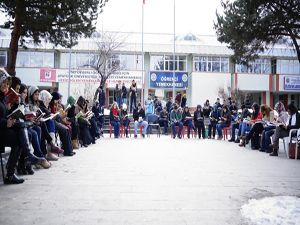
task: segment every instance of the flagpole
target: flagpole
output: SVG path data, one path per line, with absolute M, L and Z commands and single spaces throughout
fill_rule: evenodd
M 173 24 L 174 22 L 173 27 L 174 25 L 173 29 L 174 27 L 173 33 L 174 31 L 173 36 L 173 94 L 172 92 L 173 98 L 173 103 L 175 103 L 175 62 L 176 64 L 175 57 L 175 38 L 176 40 L 175 33 L 175 15 L 176 17 L 175 12 L 175 0 L 174 1 L 174 17 Z
M 145 80 L 144 75 L 144 10 L 145 0 L 143 0 L 142 9 L 142 47 L 141 45 L 142 49 L 142 82 L 141 99 L 141 103 L 143 107 L 144 105 L 144 95 L 145 83 L 144 78 Z

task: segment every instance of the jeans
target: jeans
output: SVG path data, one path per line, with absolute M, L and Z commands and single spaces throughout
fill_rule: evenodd
M 242 122 L 241 127 L 241 136 L 244 136 L 247 131 L 250 131 L 251 127 L 251 125 L 244 122 Z
M 119 137 L 120 129 L 120 122 L 117 120 L 113 120 L 111 123 L 111 124 L 114 128 L 114 137 L 117 138 Z
M 219 138 L 223 136 L 222 133 L 222 129 L 229 126 L 227 125 L 229 124 L 223 123 L 219 123 L 216 125 L 217 133 L 218 131 L 218 136 Z
M 126 97 L 124 98 L 123 96 L 122 100 L 122 104 L 126 104 L 127 106 L 127 98 Z
M 176 126 L 178 126 L 178 137 L 181 138 L 181 137 L 183 126 L 182 122 L 173 122 L 171 126 L 172 127 L 173 137 L 174 139 L 176 136 Z
M 142 125 L 143 129 L 143 134 L 146 135 L 147 130 L 148 126 L 148 122 L 147 121 L 143 121 L 141 122 L 135 121 L 134 124 L 134 134 L 137 135 L 138 131 L 138 127 L 139 129 Z
M 164 134 L 167 134 L 168 132 L 168 120 L 164 119 L 160 119 L 159 122 L 160 126 L 163 127 L 164 127 Z
M 231 126 L 231 140 L 235 140 L 235 133 L 237 132 L 235 132 L 237 128 L 238 130 L 240 126 L 241 125 L 237 123 L 233 123 Z
M 34 150 L 34 155 L 38 156 L 39 157 L 44 157 L 44 156 L 41 150 L 40 143 L 40 136 L 39 136 L 41 132 L 41 129 L 39 129 L 39 134 L 33 129 L 32 128 L 28 128 L 28 136 Z M 37 127 L 36 129 L 38 130 Z
M 265 127 L 264 131 L 262 133 L 261 147 L 261 151 L 269 153 L 273 151 L 272 150 L 270 147 L 271 141 L 271 136 L 274 134 L 275 130 L 276 127 L 274 126 L 267 126 L 269 127 Z
M 185 121 L 183 125 L 188 127 L 188 132 L 187 135 L 189 139 L 190 136 L 190 130 L 192 129 L 196 130 L 195 129 L 193 125 L 192 120 L 189 120 Z
M 134 94 L 132 97 L 131 95 L 130 102 L 130 113 L 132 113 L 133 109 L 137 108 L 136 107 L 136 97 Z
M 116 101 L 118 105 L 119 109 L 121 106 L 121 97 L 116 97 Z
M 55 133 L 55 121 L 51 119 L 50 118 L 47 122 L 46 120 L 46 125 L 49 133 Z
M 121 123 L 124 127 L 125 129 L 125 133 L 127 137 L 128 133 L 128 130 L 130 121 L 128 118 L 121 121 L 123 122 Z

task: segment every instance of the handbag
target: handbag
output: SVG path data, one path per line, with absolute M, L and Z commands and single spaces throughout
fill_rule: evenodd
M 204 126 L 208 126 L 211 125 L 211 121 L 209 117 L 205 117 L 204 120 Z
M 295 159 L 296 149 L 296 143 L 289 143 L 289 158 L 291 159 Z M 300 146 L 298 146 L 298 150 L 297 159 L 300 159 Z

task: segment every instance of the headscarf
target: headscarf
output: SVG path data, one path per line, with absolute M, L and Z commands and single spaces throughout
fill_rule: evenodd
M 52 100 L 55 101 L 53 100 L 58 100 L 63 96 L 61 95 L 57 92 L 53 92 L 52 95 L 53 96 Z
M 0 69 L 0 85 L 6 80 L 11 76 L 3 69 Z
M 274 108 L 278 113 L 279 115 L 281 112 L 285 112 L 286 111 L 285 108 L 284 104 L 280 101 L 277 103 L 276 103 Z
M 38 87 L 34 86 L 30 86 L 28 90 L 28 97 L 31 97 L 38 89 L 39 91 Z
M 71 106 L 75 104 L 76 102 L 75 98 L 71 96 L 69 96 L 67 100 L 67 103 L 71 105 Z
M 39 95 L 39 100 L 41 100 L 44 104 L 47 108 L 48 107 L 50 102 L 52 98 L 52 96 L 48 91 L 44 90 L 42 90 Z

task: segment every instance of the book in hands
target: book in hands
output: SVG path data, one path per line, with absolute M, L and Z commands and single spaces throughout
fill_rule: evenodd
M 24 112 L 25 110 L 24 105 L 20 105 L 20 106 L 7 116 L 7 118 L 16 119 L 16 120 L 20 119 L 24 119 L 25 118 L 25 114 Z
M 41 111 L 41 109 L 38 109 L 36 112 L 36 117 L 35 121 L 37 121 L 37 122 L 41 120 L 46 114 Z
M 8 104 L 12 105 L 19 102 L 19 100 L 20 94 L 16 92 L 13 88 L 10 88 L 6 95 L 6 104 Z
M 49 121 L 47 120 L 53 119 L 60 114 L 59 113 L 58 111 L 57 113 L 48 115 L 49 116 L 43 117 L 38 121 L 44 122 Z
M 26 112 L 25 115 L 25 120 L 30 120 L 30 121 L 35 119 L 36 117 L 36 113 L 32 111 L 28 112 Z

